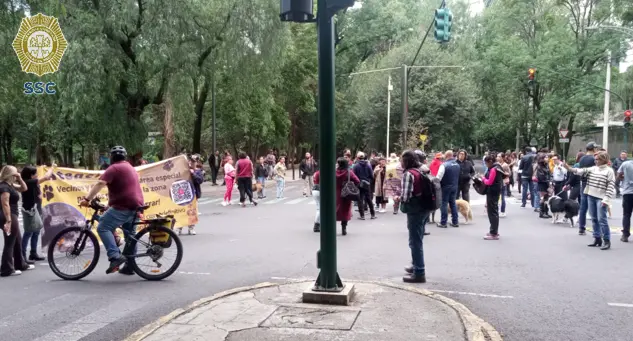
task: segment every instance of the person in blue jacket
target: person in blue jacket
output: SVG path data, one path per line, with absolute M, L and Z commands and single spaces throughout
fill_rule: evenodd
M 362 151 L 357 154 L 357 161 L 353 168 L 354 175 L 355 173 L 360 181 L 359 191 L 360 193 L 358 204 L 360 216 L 360 220 L 365 220 L 365 206 L 367 203 L 371 215 L 371 219 L 376 219 L 375 210 L 372 200 L 372 190 L 371 185 L 374 179 L 373 171 L 370 163 L 366 160 L 366 156 Z
M 443 228 L 447 228 L 448 214 L 448 207 L 450 204 L 451 212 L 451 227 L 459 227 L 458 214 L 456 203 L 457 194 L 461 169 L 460 165 L 456 161 L 452 150 L 449 150 L 444 154 L 445 160 L 438 170 L 437 176 L 440 180 L 442 189 L 442 201 L 440 209 L 441 213 L 441 220 L 437 227 Z

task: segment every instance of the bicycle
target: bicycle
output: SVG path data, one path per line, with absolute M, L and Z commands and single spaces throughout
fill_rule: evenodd
M 125 236 L 125 246 L 123 250 L 123 256 L 127 258 L 127 265 L 138 275 L 146 280 L 155 281 L 165 279 L 174 273 L 180 264 L 183 256 L 183 247 L 180 239 L 173 230 L 176 221 L 173 215 L 159 216 L 153 219 L 137 220 L 133 226 L 146 225 L 134 235 L 130 234 Z M 54 274 L 65 280 L 79 280 L 90 274 L 95 268 L 98 262 L 100 254 L 100 246 L 96 235 L 92 230 L 99 218 L 99 214 L 105 212 L 106 207 L 100 203 L 98 199 L 93 199 L 89 204 L 89 208 L 94 210 L 92 216 L 84 226 L 74 226 L 65 228 L 53 237 L 48 247 L 48 262 Z M 57 250 L 73 263 L 72 268 L 79 267 L 81 272 L 72 275 L 66 271 L 60 270 L 61 260 L 58 265 L 54 252 Z M 163 264 L 159 262 L 165 255 L 165 250 L 170 249 L 175 244 L 176 257 L 172 266 L 165 271 L 161 271 Z M 148 258 L 156 265 L 148 273 L 140 269 L 138 262 L 140 258 Z M 76 262 L 82 254 L 91 250 L 95 251 L 93 255 L 84 262 Z M 141 253 L 136 251 L 138 244 L 147 247 L 147 251 Z M 136 209 L 138 215 L 150 206 L 143 206 Z M 148 234 L 148 242 L 140 240 Z M 131 254 L 126 254 L 128 250 L 133 250 Z M 87 245 L 88 241 L 93 245 Z

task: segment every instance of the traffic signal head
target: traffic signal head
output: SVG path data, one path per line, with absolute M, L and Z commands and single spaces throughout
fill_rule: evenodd
M 447 8 L 440 8 L 435 11 L 434 27 L 435 27 L 435 40 L 441 43 L 449 41 L 451 36 L 452 16 L 451 11 Z
M 534 68 L 529 68 L 528 71 L 528 78 L 530 81 L 534 81 L 535 79 L 536 69 Z
M 624 113 L 624 117 L 627 118 L 629 118 L 630 119 L 632 115 L 632 111 L 630 110 L 626 110 Z
M 626 110 L 624 113 L 624 127 L 627 128 L 631 125 L 630 124 L 632 112 L 631 110 Z

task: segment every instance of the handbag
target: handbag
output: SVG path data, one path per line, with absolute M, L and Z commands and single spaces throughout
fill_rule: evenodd
M 39 212 L 35 206 L 28 211 L 22 208 L 22 215 L 24 230 L 26 232 L 39 232 L 43 227 L 43 223 Z
M 354 201 L 359 199 L 360 193 L 360 192 L 357 186 L 350 180 L 351 176 L 351 173 L 348 169 L 348 177 L 347 181 L 343 186 L 341 190 L 341 198 L 343 199 L 350 200 Z

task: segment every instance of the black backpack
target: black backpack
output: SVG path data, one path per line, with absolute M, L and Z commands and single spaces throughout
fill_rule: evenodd
M 421 183 L 421 199 L 420 201 L 422 209 L 427 210 L 433 211 L 439 209 L 441 205 L 442 199 L 442 194 L 440 180 L 436 177 L 423 173 L 417 169 L 410 169 L 416 171 L 420 175 Z

